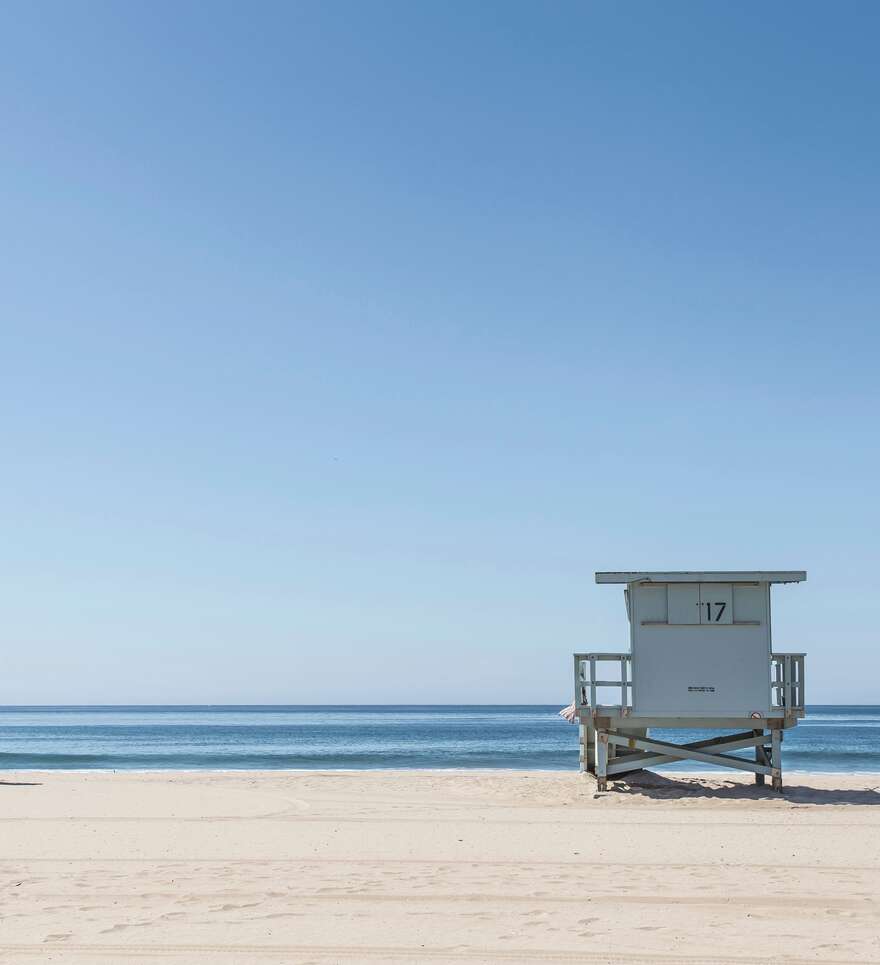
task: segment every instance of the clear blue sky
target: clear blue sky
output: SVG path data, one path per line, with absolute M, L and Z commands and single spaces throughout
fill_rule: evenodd
M 593 585 L 594 569 L 807 568 L 808 583 L 774 592 L 775 646 L 808 650 L 809 700 L 880 702 L 877 604 L 880 125 L 877 3 L 102 3 L 19 3 L 0 9 L 0 244 L 2 491 L 0 510 L 3 667 L 0 702 L 568 702 L 571 650 L 623 647 L 627 631 L 620 588 Z

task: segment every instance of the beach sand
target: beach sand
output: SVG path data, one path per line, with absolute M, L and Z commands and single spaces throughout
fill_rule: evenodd
M 782 797 L 733 777 L 648 778 L 599 795 L 592 780 L 571 772 L 67 773 L 6 773 L 0 786 L 0 895 L 0 961 L 183 963 L 346 963 L 375 962 L 837 963 L 880 962 L 880 776 L 789 776 Z

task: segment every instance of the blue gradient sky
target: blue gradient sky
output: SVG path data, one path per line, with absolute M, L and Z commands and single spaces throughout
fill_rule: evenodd
M 808 650 L 809 700 L 880 702 L 877 608 L 880 153 L 876 4 L 308 3 L 42 3 L 5 3 L 0 11 L 0 218 L 0 372 L 3 702 L 569 701 L 571 650 L 624 646 L 626 625 L 620 588 L 593 585 L 596 568 L 807 568 L 809 582 L 774 593 L 775 646 Z

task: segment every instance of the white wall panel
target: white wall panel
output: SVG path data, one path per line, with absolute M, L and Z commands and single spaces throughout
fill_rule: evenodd
M 700 602 L 699 584 L 685 584 L 671 584 L 667 585 L 668 607 L 668 624 L 698 624 L 700 620 L 699 606 Z

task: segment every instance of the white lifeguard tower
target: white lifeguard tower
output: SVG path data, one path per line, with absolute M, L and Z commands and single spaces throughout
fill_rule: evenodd
M 623 584 L 630 631 L 630 652 L 574 654 L 575 708 L 579 722 L 582 770 L 596 775 L 599 790 L 607 789 L 607 779 L 663 763 L 687 759 L 753 772 L 759 785 L 770 775 L 774 791 L 782 788 L 781 747 L 783 732 L 804 716 L 804 653 L 772 653 L 770 597 L 771 584 L 805 582 L 806 571 L 740 571 L 732 572 L 596 572 L 596 583 Z M 648 738 L 650 727 L 740 731 L 681 745 Z M 755 747 L 754 761 L 729 754 L 733 750 Z

